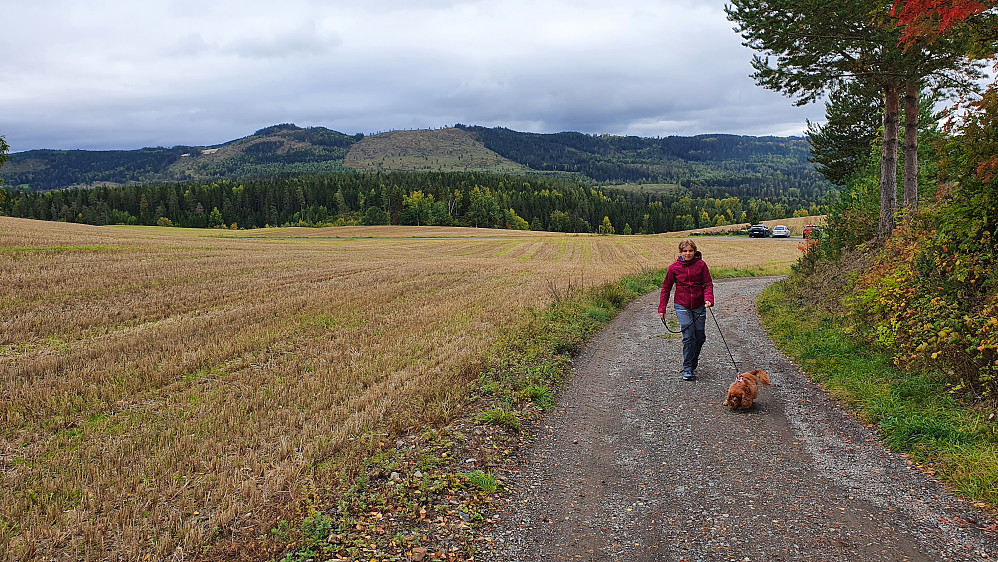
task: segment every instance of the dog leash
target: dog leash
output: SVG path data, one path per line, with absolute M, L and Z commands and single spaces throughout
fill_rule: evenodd
M 704 307 L 709 310 L 713 318 L 719 334 L 731 360 L 735 368 L 736 373 L 740 372 L 736 362 L 727 344 L 715 315 L 713 311 L 713 307 Z M 664 325 L 670 333 L 677 334 L 683 333 L 692 326 L 699 316 L 694 316 L 693 320 L 684 328 L 682 328 L 678 331 L 672 330 L 667 321 L 664 315 L 661 319 Z M 705 312 L 700 314 L 707 314 Z
M 708 307 L 708 310 L 710 310 L 711 315 L 714 319 L 714 321 L 725 347 L 730 357 L 735 368 L 735 373 L 741 373 L 734 358 L 724 338 L 723 333 L 721 329 L 717 320 L 716 316 L 713 311 L 713 307 Z M 738 376 L 741 378 L 741 375 Z
M 677 334 L 681 334 L 693 326 L 693 325 L 700 316 L 694 313 L 693 320 L 684 328 L 682 328 L 678 331 L 672 330 L 667 321 L 665 316 L 661 317 L 663 324 L 667 329 L 670 333 Z M 676 315 L 677 322 L 682 325 L 678 318 L 678 315 Z M 700 315 L 706 314 L 705 312 Z

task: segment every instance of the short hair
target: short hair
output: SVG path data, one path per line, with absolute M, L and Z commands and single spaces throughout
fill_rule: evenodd
M 679 251 L 682 252 L 684 247 L 691 247 L 694 252 L 698 250 L 695 242 L 690 239 L 685 239 L 679 243 Z

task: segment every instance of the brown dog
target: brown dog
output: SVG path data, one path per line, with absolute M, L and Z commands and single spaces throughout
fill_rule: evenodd
M 736 381 L 732 383 L 729 387 L 726 400 L 722 405 L 729 406 L 731 410 L 750 408 L 758 395 L 758 391 L 759 381 L 769 386 L 770 380 L 768 375 L 763 369 L 755 369 L 755 370 L 737 375 Z

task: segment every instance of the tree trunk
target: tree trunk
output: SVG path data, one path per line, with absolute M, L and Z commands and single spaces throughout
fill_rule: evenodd
M 905 120 L 904 143 L 903 205 L 906 215 L 916 211 L 918 200 L 918 134 L 919 88 L 917 84 L 908 84 L 905 94 Z
M 883 238 L 891 235 L 895 226 L 895 213 L 897 209 L 897 164 L 899 117 L 900 87 L 896 84 L 889 84 L 884 87 L 885 98 L 884 121 L 884 137 L 882 150 L 880 188 L 881 195 L 880 218 L 878 228 L 878 236 Z

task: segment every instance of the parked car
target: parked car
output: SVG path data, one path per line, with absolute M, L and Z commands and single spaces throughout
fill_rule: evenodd
M 776 225 L 772 230 L 771 237 L 786 237 L 786 238 L 790 237 L 790 231 L 788 227 L 784 225 Z
M 814 238 L 817 239 L 820 235 L 820 230 L 818 226 L 813 224 L 806 224 L 803 229 L 803 237 L 806 239 Z
M 767 237 L 771 235 L 771 231 L 766 225 L 762 224 L 757 224 L 751 226 L 749 230 L 749 237 Z

